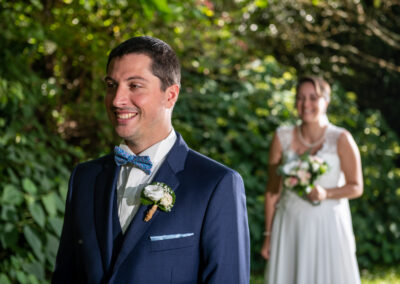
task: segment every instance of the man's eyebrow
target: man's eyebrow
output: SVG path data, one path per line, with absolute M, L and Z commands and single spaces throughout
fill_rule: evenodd
M 148 80 L 140 76 L 130 76 L 132 77 L 127 77 L 129 78 L 125 79 L 125 81 L 136 80 L 140 80 L 145 81 L 147 82 Z M 107 75 L 104 79 L 104 81 L 109 81 L 118 82 L 112 78 L 108 76 Z
M 147 83 L 148 80 L 140 76 L 131 76 L 130 78 L 129 76 L 126 80 L 126 81 L 133 80 L 139 80 L 146 81 Z
M 105 76 L 104 79 L 104 81 L 111 81 L 116 82 L 114 79 L 108 76 Z

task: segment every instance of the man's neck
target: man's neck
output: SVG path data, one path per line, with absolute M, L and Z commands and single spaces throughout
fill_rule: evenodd
M 171 129 L 164 134 L 165 135 L 160 136 L 155 139 L 148 141 L 141 141 L 137 142 L 135 141 L 131 141 L 125 140 L 125 142 L 126 144 L 135 155 L 138 155 L 155 144 L 163 140 L 168 137 L 172 130 L 172 126 Z

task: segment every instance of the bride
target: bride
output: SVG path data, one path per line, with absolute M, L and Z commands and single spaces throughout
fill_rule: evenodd
M 265 237 L 261 253 L 264 258 L 268 260 L 265 278 L 265 283 L 278 284 L 318 284 L 322 283 L 343 284 L 349 283 L 353 284 L 360 283 L 360 277 L 355 252 L 355 243 L 348 200 L 360 197 L 363 191 L 362 169 L 360 155 L 356 144 L 350 133 L 344 129 L 329 123 L 326 115 L 326 111 L 330 101 L 330 88 L 327 82 L 317 77 L 306 77 L 299 80 L 296 96 L 296 107 L 302 124 L 295 126 L 278 128 L 271 145 L 269 157 L 268 182 L 265 197 Z M 278 167 L 285 161 L 296 159 L 306 151 L 323 159 L 329 165 L 329 170 L 316 181 L 315 186 L 305 199 L 293 191 L 282 186 L 282 179 L 277 172 Z

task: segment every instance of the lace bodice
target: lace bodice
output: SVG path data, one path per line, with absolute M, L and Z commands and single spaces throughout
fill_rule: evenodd
M 327 189 L 334 187 L 341 186 L 344 184 L 344 176 L 341 170 L 340 164 L 340 160 L 337 151 L 337 142 L 340 136 L 344 131 L 344 129 L 331 124 L 328 124 L 325 135 L 325 140 L 320 150 L 316 151 L 316 155 L 323 159 L 328 163 L 329 167 L 328 172 L 321 176 L 316 182 L 322 186 Z M 277 133 L 280 142 L 286 159 L 293 159 L 297 157 L 297 155 L 291 148 L 292 140 L 293 138 L 294 126 L 285 126 L 278 128 Z

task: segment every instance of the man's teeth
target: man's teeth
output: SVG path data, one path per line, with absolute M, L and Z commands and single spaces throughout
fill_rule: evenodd
M 135 116 L 137 114 L 131 113 L 126 113 L 122 114 L 117 114 L 117 118 L 122 119 L 129 119 Z

